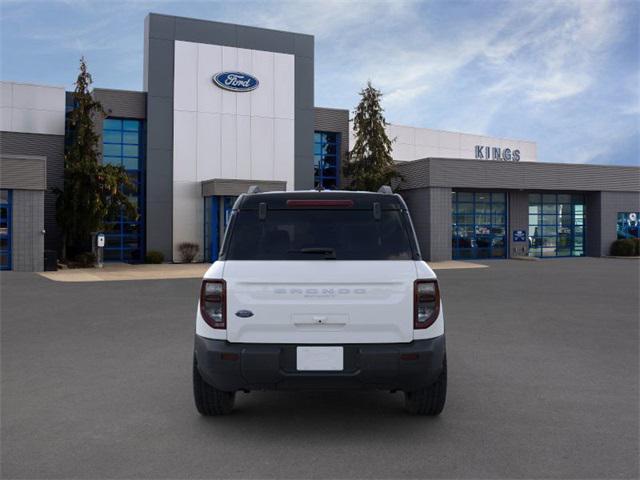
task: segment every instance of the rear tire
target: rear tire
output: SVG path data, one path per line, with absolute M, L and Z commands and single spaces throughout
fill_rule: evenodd
M 447 363 L 445 354 L 443 362 L 443 369 L 437 380 L 429 386 L 416 391 L 409 392 L 405 392 L 405 410 L 410 413 L 416 415 L 420 415 L 435 416 L 441 413 L 445 405 L 447 386 Z
M 194 355 L 193 364 L 193 389 L 195 404 L 198 411 L 201 415 L 208 416 L 228 415 L 233 410 L 235 399 L 235 392 L 226 392 L 218 390 L 207 383 L 202 377 L 198 369 L 196 360 Z

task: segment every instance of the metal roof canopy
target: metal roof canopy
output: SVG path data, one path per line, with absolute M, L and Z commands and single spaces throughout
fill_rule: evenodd
M 613 191 L 640 192 L 640 168 L 631 166 L 533 162 L 513 162 L 484 160 L 427 158 L 413 161 L 397 163 L 396 168 L 403 177 L 399 190 L 435 187 L 486 189 L 573 191 Z
M 258 186 L 261 192 L 278 191 L 286 191 L 286 181 L 270 180 L 252 180 L 230 179 L 217 179 L 206 180 L 201 182 L 202 192 L 202 197 L 217 196 L 238 196 L 247 192 L 249 186 Z

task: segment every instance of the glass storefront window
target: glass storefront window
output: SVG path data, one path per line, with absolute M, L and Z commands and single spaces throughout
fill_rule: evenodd
M 108 118 L 103 121 L 103 130 L 122 130 L 122 119 Z
M 103 131 L 103 141 L 110 144 L 121 143 L 122 141 L 122 135 L 121 131 L 111 131 L 105 130 L 107 131 Z
M 467 192 L 453 191 L 452 196 L 452 255 L 453 259 L 505 258 L 507 241 L 506 236 L 506 194 L 502 192 Z
M 529 226 L 528 230 L 529 236 L 529 255 L 537 257 L 551 257 L 584 256 L 584 229 L 585 211 L 584 206 L 585 200 L 583 195 L 559 194 L 543 194 L 531 193 L 529 197 Z
M 227 226 L 231 218 L 234 204 L 238 197 L 234 196 L 211 196 L 204 199 L 204 246 L 204 257 L 207 262 L 213 262 L 217 260 L 220 247 L 222 243 Z
M 218 217 L 218 212 L 219 208 L 218 203 L 218 197 L 214 196 L 204 198 L 204 232 L 205 236 L 204 241 L 204 257 L 206 261 L 211 262 L 215 261 L 219 249 L 218 240 L 218 236 L 212 237 L 213 226 L 215 226 L 217 233 Z
M 339 188 L 340 167 L 340 134 L 335 132 L 330 132 L 316 131 L 314 134 L 314 185 L 319 185 L 326 189 L 335 189 Z
M 141 130 L 140 127 L 140 123 L 142 123 L 138 120 L 123 120 L 123 129 L 127 131 L 133 131 L 137 132 Z
M 505 204 L 495 203 L 494 202 L 491 206 L 491 212 L 494 214 L 504 214 L 506 210 L 506 208 Z
M 143 260 L 144 250 L 144 126 L 143 120 L 108 118 L 103 121 L 103 163 L 124 167 L 132 181 L 133 185 L 124 192 L 136 209 L 136 214 L 132 216 L 128 215 L 123 209 L 116 217 L 106 219 L 104 228 L 106 240 L 104 255 L 105 261 L 139 262 Z
M 120 144 L 106 144 L 105 142 L 103 149 L 103 154 L 105 157 L 109 157 L 120 158 L 122 155 L 122 145 Z

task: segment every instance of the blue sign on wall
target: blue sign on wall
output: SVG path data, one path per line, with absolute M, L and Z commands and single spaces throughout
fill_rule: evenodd
M 219 87 L 230 91 L 239 92 L 245 92 L 255 90 L 259 85 L 258 79 L 249 74 L 241 72 L 220 72 L 213 76 L 213 82 Z
M 513 233 L 513 242 L 525 242 L 527 238 L 526 231 L 524 230 L 514 230 Z

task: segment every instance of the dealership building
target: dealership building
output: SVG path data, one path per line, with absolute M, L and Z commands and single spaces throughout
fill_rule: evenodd
M 105 220 L 105 261 L 142 262 L 147 251 L 161 251 L 166 260 L 180 262 L 179 243 L 190 242 L 200 245 L 200 261 L 215 261 L 233 201 L 253 184 L 267 190 L 339 189 L 345 185 L 340 170 L 352 142 L 348 110 L 314 106 L 314 36 L 149 13 L 145 20 L 144 47 L 144 85 L 141 91 L 95 89 L 93 94 L 103 105 L 107 117 L 96 119 L 102 161 L 124 166 L 136 187 L 127 193 L 139 212 L 135 217 L 125 215 Z M 551 257 L 608 255 L 611 243 L 617 238 L 638 236 L 638 213 L 640 209 L 640 167 L 581 164 L 556 164 L 539 161 L 535 142 L 395 125 L 386 127 L 393 142 L 393 156 L 403 180 L 397 187 L 409 207 L 425 260 L 508 258 L 516 256 Z M 73 107 L 73 96 L 63 88 L 2 81 L 1 86 L 0 127 L 0 268 L 33 271 L 43 270 L 45 253 L 60 251 L 61 237 L 55 216 L 56 188 L 62 188 L 66 117 Z

